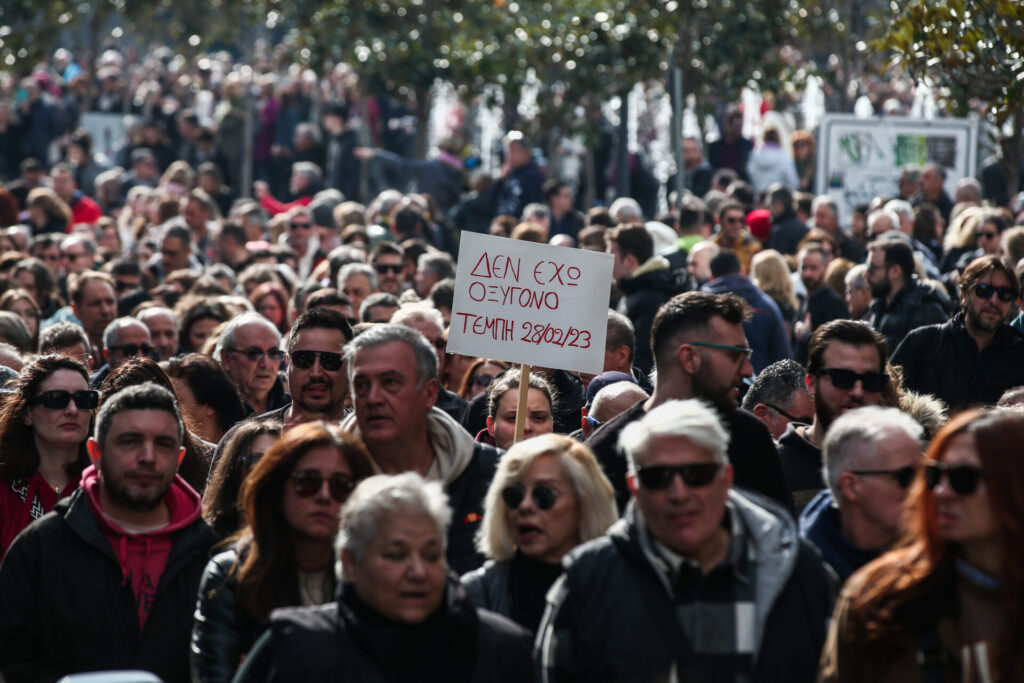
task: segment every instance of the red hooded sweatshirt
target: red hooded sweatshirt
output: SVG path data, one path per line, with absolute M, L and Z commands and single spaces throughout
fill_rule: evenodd
M 136 534 L 125 530 L 103 513 L 99 494 L 100 484 L 95 466 L 90 466 L 83 472 L 81 485 L 99 524 L 110 542 L 119 561 L 125 582 L 129 582 L 134 593 L 138 614 L 140 632 L 144 628 L 172 547 L 172 535 L 177 531 L 192 524 L 201 514 L 200 495 L 177 474 L 164 500 L 170 514 L 170 523 L 156 530 Z
M 25 527 L 51 510 L 61 498 L 71 495 L 78 486 L 78 480 L 70 481 L 62 492 L 58 495 L 37 469 L 28 479 L 12 481 L 0 478 L 0 560 L 4 556 L 8 548 L 15 538 Z

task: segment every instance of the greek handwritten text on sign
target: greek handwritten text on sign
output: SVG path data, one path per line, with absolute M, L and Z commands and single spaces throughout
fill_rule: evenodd
M 461 241 L 448 351 L 550 368 L 600 373 L 603 369 L 608 302 L 613 260 L 612 255 L 464 232 Z

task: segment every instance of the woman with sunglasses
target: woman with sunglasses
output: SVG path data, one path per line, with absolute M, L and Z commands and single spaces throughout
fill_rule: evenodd
M 224 539 L 236 533 L 241 525 L 240 492 L 244 479 L 255 465 L 281 437 L 282 423 L 271 420 L 248 420 L 241 423 L 227 435 L 220 457 L 216 461 L 203 497 L 203 519 Z
M 488 387 L 486 428 L 477 435 L 476 440 L 496 445 L 500 449 L 508 450 L 514 442 L 516 416 L 518 409 L 518 392 L 520 381 L 520 368 L 516 366 L 506 371 L 494 380 Z M 557 402 L 556 392 L 552 384 L 539 374 L 530 373 L 529 380 L 524 431 L 524 440 L 537 435 L 552 433 L 554 429 L 554 409 Z
M 1019 449 L 1024 440 L 1024 412 L 999 409 L 988 414 L 977 411 L 961 413 L 942 429 L 928 448 L 926 464 L 908 496 L 909 531 L 903 544 L 853 575 L 840 596 L 822 659 L 821 681 L 989 681 L 1006 683 L 1024 680 L 1024 589 L 1024 458 Z
M 578 441 L 564 435 L 548 434 L 515 444 L 502 458 L 485 498 L 483 521 L 477 538 L 477 548 L 490 559 L 482 568 L 464 575 L 462 579 L 475 605 L 508 617 L 533 632 L 537 631 L 545 606 L 545 595 L 562 570 L 561 561 L 565 554 L 580 544 L 602 535 L 618 516 L 613 490 L 591 451 Z
M 58 500 L 71 494 L 78 486 L 81 472 L 90 463 L 86 448 L 93 411 L 98 405 L 99 393 L 89 389 L 89 376 L 84 366 L 70 358 L 48 355 L 36 359 L 25 367 L 13 386 L 13 393 L 5 395 L 0 412 L 0 559 L 20 531 L 54 507 Z
M 334 598 L 335 585 L 333 544 L 338 528 L 341 507 L 358 482 L 372 473 L 369 456 L 360 441 L 323 422 L 310 422 L 289 430 L 253 467 L 242 487 L 242 510 L 246 526 L 226 541 L 229 549 L 215 556 L 208 564 L 201 582 L 193 632 L 192 659 L 193 681 L 230 681 L 241 660 L 265 625 L 273 608 L 321 604 Z
M 469 401 L 485 391 L 493 379 L 503 373 L 509 366 L 507 362 L 491 359 L 481 359 L 476 360 L 467 368 L 457 393 L 462 398 Z

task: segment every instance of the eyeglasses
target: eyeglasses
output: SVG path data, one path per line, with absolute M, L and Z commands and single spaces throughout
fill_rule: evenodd
M 950 488 L 958 495 L 965 496 L 973 494 L 978 488 L 983 472 L 979 467 L 967 465 L 951 466 L 946 463 L 936 462 L 925 465 L 925 484 L 929 490 L 934 490 L 941 481 L 943 474 L 947 474 Z
M 291 221 L 288 224 L 289 229 L 295 230 L 298 229 L 310 229 L 313 227 L 313 223 Z
M 983 239 L 990 240 L 996 238 L 999 234 L 996 232 L 983 231 L 979 231 L 975 233 L 976 239 Z
M 140 283 L 134 283 L 128 282 L 121 280 L 115 280 L 115 289 L 119 292 L 136 288 L 140 288 Z
M 983 299 L 990 299 L 995 293 L 1002 302 L 1011 302 L 1017 297 L 1012 287 L 1003 286 L 997 287 L 991 284 L 985 283 L 980 283 L 975 285 L 973 290 L 976 295 Z
M 80 390 L 73 393 L 65 390 L 50 390 L 41 393 L 29 400 L 29 406 L 40 406 L 53 410 L 62 410 L 67 408 L 72 399 L 79 410 L 92 410 L 98 406 L 99 394 L 96 390 Z
M 587 415 L 584 419 L 591 429 L 595 429 L 603 425 L 605 423 L 598 420 L 592 416 Z
M 734 361 L 748 361 L 754 351 L 752 348 L 727 345 L 709 342 L 692 341 L 687 343 L 692 346 L 698 346 L 711 348 L 730 352 Z
M 338 472 L 325 478 L 321 472 L 315 469 L 295 470 L 291 475 L 291 480 L 296 494 L 301 498 L 309 498 L 318 494 L 322 489 L 324 481 L 327 481 L 330 495 L 333 500 L 339 503 L 344 503 L 356 485 L 351 476 Z
M 692 463 L 683 465 L 659 465 L 640 468 L 637 473 L 640 483 L 645 489 L 654 490 L 662 490 L 669 487 L 677 474 L 681 477 L 686 486 L 693 488 L 703 487 L 709 485 L 723 466 L 717 463 Z
M 782 409 L 770 403 L 764 402 L 764 405 L 780 414 L 791 421 L 803 424 L 810 424 L 813 420 L 813 418 L 806 416 L 794 416 Z
M 874 371 L 862 373 L 857 373 L 851 370 L 835 368 L 821 368 L 817 374 L 830 376 L 834 387 L 841 390 L 852 390 L 857 381 L 862 381 L 863 391 L 874 393 L 882 392 L 888 382 L 888 377 L 886 373 Z
M 256 465 L 263 457 L 266 454 L 263 452 L 252 452 L 247 455 L 243 456 L 242 461 L 246 468 L 250 469 Z
M 850 470 L 851 473 L 860 476 L 888 476 L 893 477 L 901 488 L 906 489 L 911 485 L 917 473 L 918 468 L 912 465 L 892 470 L 882 470 L 878 469 L 868 470 Z
M 387 273 L 398 274 L 402 272 L 403 268 L 402 264 L 394 264 L 374 263 L 373 267 L 378 273 L 383 274 Z
M 721 219 L 721 223 L 734 224 L 738 224 L 743 223 L 743 217 L 728 217 Z
M 126 344 L 122 345 L 116 345 L 107 347 L 111 351 L 120 351 L 125 357 L 133 357 L 140 354 L 144 356 L 150 355 L 153 349 L 149 344 Z
M 551 509 L 555 503 L 559 494 L 551 488 L 541 485 L 532 487 L 530 494 L 533 501 L 537 508 L 543 511 Z M 514 510 L 520 507 L 526 496 L 526 488 L 521 484 L 516 484 L 505 487 L 501 492 L 502 499 L 509 509 Z
M 494 379 L 494 375 L 490 374 L 478 374 L 474 379 L 475 385 L 480 386 L 487 386 Z
M 338 371 L 342 367 L 343 359 L 340 353 L 327 351 L 305 350 L 297 350 L 292 352 L 290 356 L 292 365 L 300 369 L 308 369 L 312 367 L 318 355 L 320 358 L 320 363 L 323 370 L 330 372 Z
M 285 358 L 285 352 L 276 347 L 265 350 L 255 347 L 245 349 L 226 349 L 231 353 L 236 353 L 244 355 L 250 361 L 255 363 L 261 361 L 265 356 L 274 362 L 279 362 Z

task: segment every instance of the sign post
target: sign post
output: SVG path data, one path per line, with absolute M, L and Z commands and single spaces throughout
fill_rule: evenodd
M 609 291 L 614 257 L 609 254 L 547 245 L 467 232 L 462 232 L 448 345 L 449 352 L 500 359 L 521 365 L 515 440 L 520 440 L 523 430 L 531 366 L 599 374 L 603 369 Z

